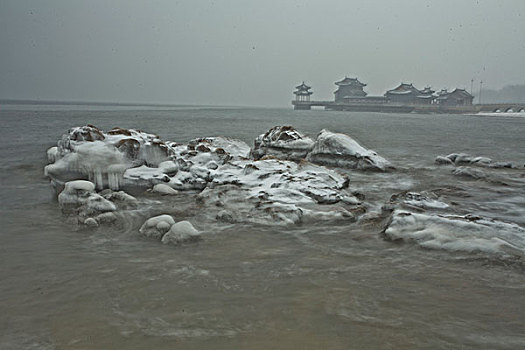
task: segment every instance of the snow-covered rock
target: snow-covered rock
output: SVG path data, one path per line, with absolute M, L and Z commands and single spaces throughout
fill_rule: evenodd
M 468 154 L 464 153 L 452 153 L 446 156 L 437 156 L 434 163 L 441 165 L 445 165 L 452 164 L 458 166 L 475 166 L 493 168 L 512 168 L 514 167 L 513 163 L 509 162 L 495 162 L 491 159 L 486 157 L 480 156 L 472 156 Z
M 251 154 L 255 159 L 259 159 L 265 156 L 272 156 L 286 160 L 300 160 L 304 159 L 315 143 L 308 137 L 302 134 L 291 126 L 275 126 L 265 133 L 258 136 L 254 142 L 254 147 Z
M 256 161 L 245 161 L 230 162 L 220 167 L 207 187 L 199 194 L 198 199 L 217 220 L 227 222 L 244 222 L 261 223 L 275 225 L 297 223 L 302 221 L 305 213 L 312 217 L 318 213 L 330 213 L 321 216 L 328 219 L 332 208 L 326 208 L 327 205 L 355 206 L 361 204 L 360 200 L 346 191 L 348 184 L 348 179 L 335 171 L 324 167 L 306 162 L 298 163 L 290 161 L 274 159 L 263 159 Z M 348 216 L 340 215 L 341 211 L 334 216 L 339 218 Z
M 69 180 L 84 179 L 92 181 L 97 189 L 110 188 L 116 190 L 122 185 L 122 179 L 127 169 L 143 165 L 154 167 L 167 160 L 169 156 L 173 154 L 173 149 L 165 143 L 156 135 L 146 133 L 137 130 L 114 128 L 106 133 L 91 125 L 71 129 L 58 141 L 57 146 L 48 150 L 48 160 L 52 163 L 45 167 L 45 174 L 59 187 Z
M 124 192 L 117 191 L 120 187 L 138 194 L 149 188 L 154 193 L 172 194 L 182 191 L 202 191 L 198 198 L 208 216 L 224 222 L 249 222 L 269 224 L 282 224 L 297 223 L 308 218 L 343 218 L 354 219 L 355 213 L 348 212 L 345 208 L 353 208 L 361 205 L 361 200 L 346 191 L 349 182 L 348 178 L 331 169 L 308 162 L 303 159 L 312 148 L 315 142 L 290 127 L 276 127 L 259 137 L 253 154 L 257 159 L 249 159 L 250 150 L 247 144 L 238 140 L 221 137 L 208 137 L 191 140 L 187 145 L 161 141 L 158 136 L 131 129 L 112 129 L 106 133 L 92 126 L 72 128 L 58 143 L 58 147 L 49 150 L 48 157 L 53 163 L 46 167 L 46 173 L 54 183 L 59 184 L 69 177 L 93 179 L 95 188 L 108 188 L 97 195 L 92 188 L 93 197 L 121 210 L 136 208 L 138 201 Z M 365 168 L 374 164 L 378 167 L 382 158 L 363 148 L 352 140 L 353 150 L 349 150 L 348 136 L 323 131 L 318 142 L 318 150 L 326 150 L 331 158 L 348 160 L 348 154 L 352 154 L 358 168 Z M 322 140 L 329 135 L 331 139 L 342 139 L 338 146 L 329 141 L 331 148 L 323 148 L 326 143 Z M 99 213 L 84 217 L 107 222 L 110 218 L 96 218 Z M 276 156 L 295 160 L 276 159 Z
M 525 257 L 525 229 L 517 225 L 470 215 L 461 216 L 453 215 L 437 215 L 409 212 L 401 210 L 395 210 L 389 223 L 383 232 L 386 239 L 391 240 L 400 240 L 416 243 L 422 247 L 430 249 L 439 249 L 451 251 L 480 252 L 499 255 Z
M 198 151 L 203 152 L 207 152 L 219 154 L 226 154 L 236 159 L 241 158 L 248 158 L 250 153 L 250 148 L 245 142 L 238 140 L 230 138 L 222 137 L 206 137 L 192 140 L 187 145 Z
M 407 207 L 414 208 L 423 209 L 421 210 L 429 209 L 440 210 L 449 208 L 449 205 L 443 202 L 438 200 L 439 196 L 432 192 L 413 192 L 405 191 L 391 196 L 390 203 L 399 203 Z
M 152 193 L 156 193 L 164 195 L 174 195 L 178 193 L 179 192 L 168 185 L 164 184 L 155 184 L 151 190 Z
M 63 192 L 62 191 L 58 196 L 59 205 L 63 213 L 70 215 L 77 216 L 79 220 L 83 224 L 88 217 L 92 217 L 96 220 L 96 216 L 103 213 L 115 211 L 117 208 L 115 204 L 94 192 L 95 186 L 92 182 L 81 180 L 66 182 Z
M 170 230 L 171 226 L 175 224 L 175 221 L 172 216 L 164 214 L 150 218 L 146 220 L 139 230 L 140 233 L 145 236 L 151 238 L 162 239 L 163 235 Z
M 172 225 L 168 232 L 164 234 L 161 240 L 163 244 L 168 244 L 177 245 L 181 243 L 186 242 L 196 241 L 201 239 L 200 232 L 196 230 L 190 222 L 186 221 L 181 221 Z
M 384 171 L 392 167 L 389 162 L 374 151 L 369 150 L 363 147 L 357 142 L 349 136 L 344 134 L 331 132 L 327 130 L 323 130 L 319 133 L 312 150 L 308 154 L 306 159 L 311 162 L 319 164 L 339 167 L 366 170 L 377 170 Z

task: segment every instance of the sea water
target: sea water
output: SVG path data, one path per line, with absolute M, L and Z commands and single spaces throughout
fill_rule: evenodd
M 363 227 L 338 222 L 276 227 L 260 225 L 228 224 L 199 219 L 199 209 L 193 196 L 179 196 L 169 205 L 177 220 L 188 220 L 203 233 L 203 241 L 175 247 L 142 238 L 137 232 L 146 214 L 138 212 L 123 225 L 92 230 L 77 227 L 60 213 L 53 191 L 43 173 L 47 151 L 70 127 L 91 124 L 106 130 L 113 127 L 134 128 L 157 134 L 164 140 L 185 142 L 200 136 L 229 136 L 252 144 L 255 137 L 276 125 L 291 125 L 313 138 L 322 129 L 345 133 L 392 162 L 398 171 L 376 174 L 348 171 L 351 188 L 364 193 L 367 201 L 378 207 L 398 191 L 420 191 L 445 188 L 453 192 L 458 206 L 471 213 L 525 227 L 525 117 L 360 113 L 311 110 L 192 107 L 164 108 L 143 107 L 2 105 L 0 109 L 1 178 L 0 287 L 0 349 L 206 349 L 352 349 L 512 349 L 525 348 L 525 269 L 521 260 L 500 260 L 484 254 L 418 248 L 417 244 L 386 242 L 380 236 L 381 227 Z M 451 168 L 434 166 L 435 156 L 461 152 L 514 162 L 518 169 L 485 169 L 491 181 L 451 176 Z

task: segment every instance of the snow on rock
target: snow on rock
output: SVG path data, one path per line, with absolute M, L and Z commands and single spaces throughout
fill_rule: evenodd
M 109 188 L 116 190 L 122 185 L 122 179 L 127 169 L 143 165 L 155 167 L 167 159 L 173 153 L 173 149 L 165 143 L 156 135 L 145 133 L 139 130 L 115 128 L 105 133 L 102 130 L 90 125 L 70 129 L 58 142 L 56 147 L 50 148 L 47 153 L 50 164 L 45 167 L 45 174 L 59 187 L 69 180 L 87 179 L 93 182 L 98 189 Z
M 151 190 L 152 193 L 156 193 L 164 195 L 173 195 L 178 193 L 179 192 L 168 185 L 164 184 L 155 184 Z
M 201 239 L 200 232 L 196 230 L 190 222 L 186 221 L 181 221 L 172 225 L 168 232 L 165 233 L 161 240 L 163 244 L 168 244 L 177 245 L 181 243 L 188 242 L 196 241 Z
M 363 147 L 357 142 L 349 136 L 344 134 L 331 132 L 327 130 L 323 129 L 319 134 L 311 151 L 308 155 L 306 159 L 311 162 L 324 165 L 365 170 L 377 170 L 384 171 L 392 167 L 388 161 L 374 152 Z
M 439 197 L 436 193 L 430 192 L 413 192 L 405 191 L 400 193 L 392 195 L 390 201 L 392 203 L 399 203 L 407 207 L 415 209 L 438 209 L 436 210 L 449 208 L 449 205 L 443 202 L 439 201 Z
M 89 217 L 93 217 L 96 221 L 96 216 L 102 213 L 115 211 L 117 208 L 115 204 L 94 192 L 95 186 L 92 182 L 81 180 L 77 180 L 66 183 L 63 191 L 58 196 L 59 205 L 63 213 L 77 216 L 80 222 L 84 222 Z
M 280 159 L 293 160 L 300 160 L 304 159 L 315 143 L 309 137 L 305 136 L 291 126 L 275 126 L 265 133 L 258 136 L 254 142 L 254 147 L 251 153 L 254 159 L 259 159 L 265 156 L 273 156 Z
M 198 151 L 203 152 L 207 152 L 219 154 L 227 154 L 234 158 L 248 158 L 250 153 L 250 148 L 245 142 L 238 140 L 230 138 L 220 137 L 206 137 L 192 140 L 187 145 Z
M 357 214 L 351 211 L 361 205 L 361 200 L 346 191 L 349 179 L 334 170 L 304 160 L 310 150 L 317 149 L 313 160 L 319 160 L 321 155 L 347 166 L 351 158 L 357 168 L 379 167 L 386 168 L 388 162 L 371 151 L 364 149 L 346 135 L 322 131 L 314 148 L 314 142 L 291 127 L 275 127 L 257 138 L 252 154 L 255 158 L 250 160 L 250 148 L 243 141 L 222 137 L 210 137 L 194 139 L 186 145 L 162 141 L 155 135 L 136 130 L 115 128 L 106 133 L 92 126 L 71 128 L 58 143 L 57 147 L 48 151 L 48 159 L 54 162 L 45 168 L 46 174 L 57 187 L 70 180 L 90 179 L 96 189 L 107 188 L 99 194 L 93 193 L 93 198 L 121 210 L 131 209 L 139 204 L 136 199 L 117 189 L 151 189 L 155 193 L 171 194 L 188 190 L 201 192 L 197 199 L 203 205 L 207 215 L 218 220 L 228 222 L 249 222 L 269 224 L 282 224 L 297 223 L 309 218 L 338 219 L 354 219 Z M 94 213 L 83 218 L 93 218 L 101 222 L 110 218 L 95 218 L 101 213 Z M 296 160 L 275 159 L 276 156 Z M 86 224 L 93 224 L 92 219 Z
M 313 217 L 319 213 L 326 213 L 317 215 L 326 219 L 330 217 L 352 217 L 342 211 L 332 212 L 333 208 L 323 206 L 335 204 L 343 206 L 357 206 L 361 202 L 351 194 L 346 192 L 348 185 L 348 179 L 335 171 L 327 168 L 306 162 L 298 163 L 290 161 L 274 159 L 263 159 L 255 161 L 246 160 L 231 162 L 220 167 L 209 184 L 198 196 L 198 201 L 208 209 L 217 220 L 227 222 L 249 222 L 276 225 L 298 223 L 302 221 L 305 213 L 309 217 Z
M 139 230 L 141 234 L 147 237 L 159 239 L 159 240 L 170 230 L 171 226 L 175 224 L 175 221 L 172 216 L 164 214 L 150 218 L 146 220 Z
M 154 167 L 148 167 L 145 165 L 141 165 L 143 166 L 126 169 L 123 175 L 123 183 L 134 186 L 146 188 L 150 188 L 155 185 L 161 183 L 166 183 L 171 180 L 167 174 L 163 173 L 161 169 Z
M 495 162 L 491 159 L 486 157 L 478 156 L 472 156 L 468 154 L 464 153 L 452 153 L 446 156 L 437 156 L 434 163 L 441 165 L 446 165 L 450 164 L 458 166 L 463 166 L 467 165 L 472 166 L 476 166 L 492 168 L 512 168 L 515 166 L 510 162 Z
M 480 252 L 505 256 L 525 257 L 525 229 L 517 225 L 470 215 L 461 216 L 451 215 L 437 215 L 407 212 L 402 210 L 395 210 L 389 223 L 383 231 L 385 238 L 389 240 L 400 240 L 416 243 L 422 247 L 430 249 L 439 249 L 451 251 Z

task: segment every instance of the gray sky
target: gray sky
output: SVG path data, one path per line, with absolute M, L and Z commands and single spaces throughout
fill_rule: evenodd
M 500 88 L 506 84 L 525 84 L 525 0 L 492 1 L 448 0 L 349 1 L 225 0 L 221 1 L 47 0 L 43 1 L 0 0 L 0 98 L 44 99 L 269 106 L 289 106 L 293 88 L 304 80 L 314 88 L 313 99 L 333 99 L 334 82 L 346 76 L 355 77 L 368 84 L 366 91 L 374 96 L 403 82 L 413 82 L 419 89 L 429 84 L 435 89 L 460 87 L 470 89 L 470 80 L 475 78 L 475 95 L 482 79 L 486 88 Z

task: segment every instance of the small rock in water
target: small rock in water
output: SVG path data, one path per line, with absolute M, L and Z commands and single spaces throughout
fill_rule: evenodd
M 196 230 L 190 222 L 186 221 L 180 221 L 180 222 L 173 224 L 168 232 L 163 236 L 161 240 L 163 244 L 170 244 L 177 245 L 184 242 L 195 241 L 201 239 L 200 232 Z
M 164 215 L 155 216 L 147 220 L 146 221 L 139 230 L 141 234 L 147 237 L 159 239 L 160 240 L 166 232 L 168 232 L 173 224 L 175 224 L 175 221 L 172 216 L 164 214 Z
M 152 193 L 157 193 L 165 195 L 174 195 L 178 193 L 179 192 L 168 185 L 164 184 L 155 184 L 151 190 Z
M 85 225 L 91 227 L 98 227 L 99 225 L 97 221 L 93 218 L 87 218 L 84 222 Z
M 446 156 L 437 156 L 435 159 L 435 163 L 441 165 L 447 165 L 451 164 L 456 166 L 467 165 L 484 167 L 497 168 L 512 168 L 515 166 L 510 162 L 495 162 L 491 159 L 486 157 L 479 156 L 475 157 L 465 153 L 453 153 Z

